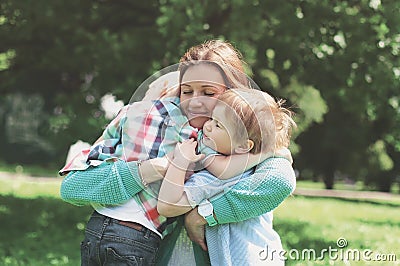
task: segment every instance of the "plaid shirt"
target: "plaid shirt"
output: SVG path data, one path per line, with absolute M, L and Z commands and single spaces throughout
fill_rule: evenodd
M 187 119 L 182 113 L 179 107 L 179 97 L 172 97 L 161 100 L 136 102 L 122 108 L 115 119 L 109 124 L 103 133 L 103 140 L 95 145 L 89 150 L 84 150 L 79 154 L 60 171 L 61 173 L 76 170 L 82 170 L 86 169 L 90 166 L 96 166 L 110 159 L 117 158 L 127 161 L 132 161 L 145 160 L 164 156 L 175 148 L 176 143 L 185 139 L 197 136 L 197 129 L 190 126 Z M 167 218 L 159 215 L 157 211 L 157 199 L 161 181 L 152 183 L 146 188 L 133 197 L 144 210 L 147 219 L 152 222 L 159 232 L 165 235 L 172 231 L 175 225 L 176 218 Z

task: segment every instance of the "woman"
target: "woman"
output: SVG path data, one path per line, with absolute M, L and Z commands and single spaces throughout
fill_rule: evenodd
M 243 73 L 243 63 L 238 52 L 228 43 L 220 41 L 211 41 L 204 44 L 193 47 L 180 59 L 179 94 L 180 109 L 186 115 L 191 127 L 201 128 L 210 115 L 217 102 L 217 97 L 229 87 L 249 87 L 247 78 Z M 61 194 L 64 200 L 76 204 L 96 203 L 101 204 L 118 204 L 127 205 L 126 201 L 141 194 L 146 186 L 162 179 L 169 162 L 166 157 L 159 158 L 163 153 L 158 150 L 157 157 L 140 163 L 136 161 L 127 162 L 122 160 L 117 160 L 112 163 L 104 163 L 83 171 L 73 171 L 68 174 L 61 187 Z M 219 224 L 242 221 L 259 215 L 274 209 L 293 191 L 295 183 L 294 174 L 291 180 L 281 178 L 265 179 L 266 171 L 274 171 L 272 166 L 261 163 L 251 177 L 236 185 L 223 196 L 211 201 L 208 212 L 200 216 L 195 209 L 186 216 L 186 227 L 192 240 L 197 241 L 205 251 L 204 232 L 205 217 L 214 216 Z M 118 221 L 123 221 L 118 225 L 139 229 L 141 225 L 154 230 L 150 225 L 141 223 L 129 217 L 118 218 L 110 217 Z M 164 241 L 174 241 L 180 230 L 174 229 L 173 234 L 169 234 L 162 242 L 161 248 L 172 247 Z M 169 252 L 164 252 L 159 261 L 164 264 L 168 259 Z M 254 194 L 243 193 L 242 187 L 253 188 Z M 162 228 L 166 230 L 169 221 L 164 221 Z M 101 235 L 104 231 L 94 233 L 100 236 L 98 241 L 102 240 Z M 278 191 L 270 188 L 277 187 L 283 188 Z M 107 221 L 107 215 L 103 215 Z M 87 228 L 86 232 L 92 230 Z

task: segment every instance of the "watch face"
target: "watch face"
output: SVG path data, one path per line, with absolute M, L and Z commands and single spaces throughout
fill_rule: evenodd
M 213 211 L 213 207 L 211 203 L 207 202 L 209 203 L 204 203 L 199 205 L 198 208 L 198 213 L 203 216 L 207 216 L 212 215 Z

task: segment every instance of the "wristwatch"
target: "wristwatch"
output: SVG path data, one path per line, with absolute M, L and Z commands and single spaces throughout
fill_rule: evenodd
M 205 198 L 198 206 L 198 212 L 207 222 L 209 226 L 214 226 L 218 224 L 214 217 L 213 212 L 213 207 L 211 203 L 206 199 Z

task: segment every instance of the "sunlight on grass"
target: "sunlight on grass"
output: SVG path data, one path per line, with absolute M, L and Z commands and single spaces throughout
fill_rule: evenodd
M 384 204 L 369 202 L 361 202 L 350 200 L 346 200 L 318 198 L 308 198 L 296 196 L 285 201 L 275 212 L 275 227 L 281 236 L 286 251 L 293 249 L 297 250 L 312 249 L 316 250 L 317 257 L 320 255 L 322 250 L 331 248 L 338 250 L 337 254 L 343 253 L 356 249 L 360 251 L 371 250 L 372 252 L 371 256 L 378 254 L 395 254 L 398 259 L 400 259 L 400 255 L 398 247 L 400 246 L 400 218 L 394 219 L 398 216 L 398 210 L 400 205 L 394 204 Z M 338 260 L 333 260 L 329 261 L 329 257 L 327 253 L 323 261 L 316 260 L 309 264 L 305 264 L 305 261 L 298 260 L 290 261 L 286 265 L 377 265 L 378 261 L 351 261 L 348 263 Z M 347 246 L 342 249 L 338 248 L 337 241 L 344 240 L 347 242 Z M 382 262 L 378 265 L 389 265 L 386 263 Z
M 0 172 L 4 173 L 8 173 L 20 175 L 24 175 L 38 177 L 58 177 L 58 170 L 61 166 L 45 167 L 44 167 L 32 165 L 12 164 L 4 162 L 5 161 L 0 161 Z
M 18 197 L 29 198 L 34 198 L 38 196 L 38 195 L 42 196 L 53 197 L 59 198 L 59 189 L 61 184 L 62 178 L 47 179 L 38 181 L 37 179 L 33 178 L 20 177 L 16 177 L 11 179 L 5 178 L 7 179 L 0 178 L 0 194 L 5 195 L 14 195 Z

